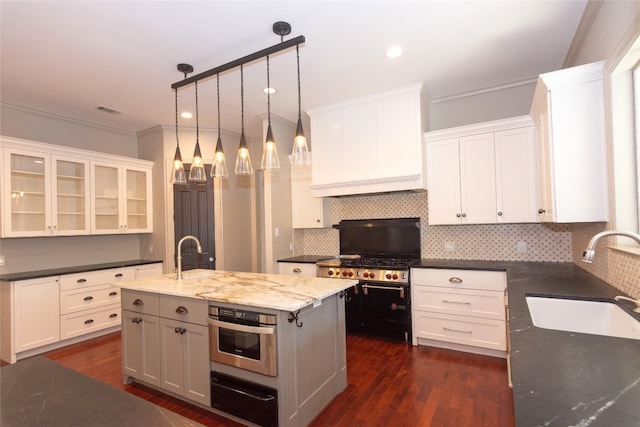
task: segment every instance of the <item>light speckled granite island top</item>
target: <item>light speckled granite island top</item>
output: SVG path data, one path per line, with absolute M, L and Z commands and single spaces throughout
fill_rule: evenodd
M 119 287 L 133 290 L 200 299 L 217 302 L 285 311 L 295 311 L 312 304 L 319 304 L 323 299 L 356 285 L 357 280 L 339 279 L 341 280 L 323 278 L 257 273 L 198 269 L 188 271 L 183 273 L 184 279 L 176 279 L 175 273 L 152 277 L 118 282 L 112 285 Z

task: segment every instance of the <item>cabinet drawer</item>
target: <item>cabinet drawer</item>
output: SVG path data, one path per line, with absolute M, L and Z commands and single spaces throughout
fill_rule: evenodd
M 119 326 L 121 323 L 120 304 L 114 304 L 110 306 L 93 310 L 88 310 L 77 313 L 68 314 L 61 316 L 60 320 L 61 334 L 61 339 L 66 339 L 115 326 Z
M 60 286 L 61 290 L 67 290 L 116 282 L 118 281 L 134 279 L 135 273 L 134 268 L 114 268 L 116 269 L 111 269 L 72 274 L 60 276 Z
M 158 315 L 159 313 L 159 295 L 155 294 L 125 289 L 121 289 L 121 305 L 123 309 L 145 314 Z
M 418 285 L 444 287 L 458 289 L 473 289 L 484 290 L 503 291 L 506 287 L 506 273 L 501 271 L 472 270 L 442 269 L 427 268 L 423 269 L 411 269 L 412 285 Z
M 191 298 L 185 298 L 162 295 L 160 298 L 160 316 L 166 318 L 202 325 L 207 325 L 208 313 L 208 302 L 204 300 L 200 300 Z
M 60 313 L 65 314 L 107 305 L 116 303 L 120 305 L 120 289 L 109 285 L 100 285 L 92 287 L 65 291 L 60 291 Z
M 316 265 L 313 263 L 301 263 L 279 262 L 278 265 L 278 274 L 288 275 L 292 275 L 310 277 L 316 277 Z
M 503 292 L 495 291 L 462 290 L 453 290 L 449 288 L 442 288 L 427 286 L 413 286 L 413 310 L 428 311 L 448 314 L 461 315 L 501 320 L 505 320 L 505 313 L 504 296 Z
M 506 349 L 506 327 L 504 321 L 490 319 L 486 319 L 427 312 L 415 312 L 415 329 L 413 332 L 417 337 L 479 347 L 505 351 Z

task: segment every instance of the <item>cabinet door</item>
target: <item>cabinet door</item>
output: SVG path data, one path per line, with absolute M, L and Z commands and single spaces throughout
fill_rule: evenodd
M 45 278 L 12 282 L 14 293 L 14 305 L 15 353 L 20 352 L 60 341 L 59 281 L 57 277 Z
M 159 262 L 161 263 L 157 263 L 137 266 L 135 268 L 135 277 L 136 279 L 155 276 L 162 275 L 163 271 L 163 263 Z
M 292 211 L 292 224 L 293 228 L 320 228 L 327 227 L 330 222 L 330 202 L 327 198 L 312 197 L 311 180 L 311 168 L 308 166 L 293 166 L 291 169 L 291 189 Z
M 496 222 L 496 199 L 495 168 L 494 137 L 493 133 L 487 133 L 460 138 L 460 166 L 461 196 L 461 215 L 463 224 L 483 224 Z
M 85 160 L 69 158 L 53 155 L 52 160 L 52 226 L 53 234 L 60 235 L 71 235 L 88 234 L 90 230 L 90 208 L 89 161 Z
M 166 389 L 172 392 L 180 395 L 184 395 L 185 385 L 184 371 L 185 361 L 185 353 L 184 348 L 186 329 L 183 322 L 176 321 L 170 319 L 160 318 L 160 337 L 161 371 L 161 386 Z
M 548 103 L 544 103 L 548 106 L 542 109 L 536 118 L 537 156 L 538 178 L 538 213 L 540 222 L 552 222 L 554 219 L 554 212 L 555 208 L 553 202 L 554 198 L 553 189 L 553 172 L 551 155 L 550 150 L 550 136 Z
M 160 331 L 159 318 L 156 316 L 152 316 L 127 310 L 122 310 L 122 343 L 123 341 L 122 359 L 123 373 L 139 379 L 154 385 L 160 386 Z
M 432 142 L 427 144 L 428 178 L 428 221 L 430 225 L 445 224 L 457 224 L 461 223 L 460 190 L 459 147 L 458 138 Z
M 314 141 L 313 154 L 312 181 L 314 186 L 320 186 L 344 181 L 343 172 L 346 166 L 346 158 L 343 151 L 345 144 L 344 130 L 345 122 L 344 114 L 340 112 L 326 113 L 311 117 L 311 132 Z
M 538 216 L 536 185 L 537 178 L 536 171 L 536 158 L 535 127 L 527 127 L 494 133 L 495 145 L 497 216 L 498 223 L 516 223 L 537 222 Z
M 51 235 L 51 202 L 50 155 L 33 151 L 5 148 L 4 153 L 4 172 L 2 189 L 3 217 L 3 236 L 8 237 L 23 237 Z
M 379 106 L 377 123 L 378 131 L 378 151 L 379 167 L 375 174 L 379 176 L 399 177 L 423 174 L 423 164 L 422 135 L 419 97 L 412 93 L 405 96 L 384 102 Z M 372 123 L 368 123 L 368 127 L 372 127 Z
M 124 221 L 122 224 L 124 231 L 133 232 L 152 232 L 152 226 L 151 184 L 151 171 L 149 170 L 128 167 L 123 170 L 124 175 L 123 180 L 124 188 L 123 193 L 126 199 L 121 202 L 124 209 L 123 217 Z
M 210 377 L 209 354 L 209 343 L 208 326 L 190 324 L 186 323 L 185 326 L 186 332 L 182 335 L 184 342 L 184 381 L 184 396 L 192 400 L 208 406 L 210 405 Z
M 92 209 L 91 228 L 93 233 L 99 234 L 120 233 L 123 229 L 123 220 L 121 214 L 122 210 L 120 193 L 121 191 L 121 174 L 119 166 L 106 163 L 101 163 L 93 162 L 91 171 L 92 193 Z

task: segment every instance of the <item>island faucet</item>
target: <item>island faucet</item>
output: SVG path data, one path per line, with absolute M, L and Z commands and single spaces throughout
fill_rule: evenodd
M 630 238 L 634 240 L 640 244 L 640 235 L 632 232 L 613 230 L 607 230 L 594 235 L 591 239 L 587 247 L 584 251 L 582 257 L 582 261 L 586 263 L 592 263 L 595 253 L 595 247 L 597 243 L 600 239 L 604 237 L 617 235 L 626 237 Z
M 195 240 L 197 247 L 197 253 L 202 255 L 202 248 L 200 243 L 197 237 L 191 235 L 187 235 L 180 239 L 177 245 L 177 274 L 176 279 L 183 279 L 182 268 L 182 262 L 181 247 L 183 242 L 187 240 Z

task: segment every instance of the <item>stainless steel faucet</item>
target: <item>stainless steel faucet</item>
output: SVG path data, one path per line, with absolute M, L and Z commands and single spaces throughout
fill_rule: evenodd
M 582 261 L 586 263 L 592 263 L 595 253 L 595 247 L 597 243 L 601 238 L 609 236 L 616 236 L 614 235 L 624 236 L 630 238 L 634 240 L 640 244 L 640 235 L 635 233 L 624 231 L 611 230 L 607 230 L 599 233 L 593 236 L 584 252 L 583 251 Z
M 181 247 L 183 242 L 187 240 L 195 240 L 197 247 L 197 253 L 202 254 L 202 248 L 200 243 L 197 237 L 191 235 L 187 235 L 180 239 L 177 245 L 177 253 L 178 251 L 177 260 L 177 279 L 183 279 L 182 268 L 182 262 Z
M 593 236 L 583 254 L 582 261 L 586 263 L 592 263 L 595 253 L 595 247 L 597 243 L 601 238 L 609 236 L 616 236 L 616 235 L 628 237 L 640 243 L 640 235 L 635 233 L 623 231 L 612 230 L 608 230 L 599 233 Z M 624 300 L 632 302 L 636 305 L 633 311 L 640 314 L 640 300 L 635 300 L 625 296 L 616 296 L 614 299 L 618 301 Z

